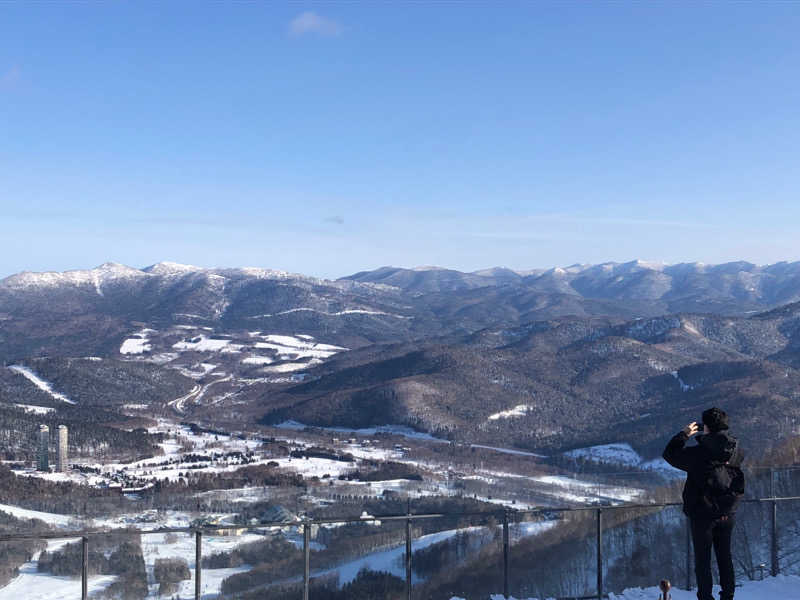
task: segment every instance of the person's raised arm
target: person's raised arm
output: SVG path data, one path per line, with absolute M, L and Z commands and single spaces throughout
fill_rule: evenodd
M 686 441 L 700 430 L 697 422 L 692 422 L 672 438 L 667 445 L 663 453 L 663 458 L 672 466 L 681 470 L 688 471 L 690 467 L 689 456 L 685 447 Z

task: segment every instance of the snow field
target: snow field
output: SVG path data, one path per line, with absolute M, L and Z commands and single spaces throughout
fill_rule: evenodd
M 47 414 L 55 411 L 56 408 L 31 405 L 21 404 L 14 404 L 15 407 L 23 409 L 25 412 L 37 414 Z
M 191 534 L 149 534 L 142 536 L 142 550 L 148 573 L 148 580 L 150 591 L 148 597 L 158 598 L 158 586 L 153 576 L 153 568 L 156 560 L 166 558 L 180 558 L 186 561 L 191 572 L 191 578 L 180 583 L 176 596 L 182 598 L 194 598 L 195 559 L 196 555 L 195 537 Z M 264 536 L 251 533 L 244 533 L 237 536 L 225 536 L 203 535 L 201 551 L 204 557 L 220 552 L 228 552 L 242 544 L 263 540 Z M 249 570 L 251 566 L 243 565 L 238 567 L 218 569 L 203 568 L 201 583 L 203 596 L 215 596 L 220 593 L 222 581 L 233 574 Z
M 568 457 L 590 460 L 594 462 L 616 464 L 635 467 L 642 463 L 642 457 L 627 443 L 614 443 L 583 448 L 565 452 L 564 455 Z
M 271 358 L 263 356 L 252 356 L 241 360 L 242 364 L 259 365 L 267 365 L 271 364 L 275 361 Z
M 625 467 L 656 472 L 667 477 L 683 476 L 683 472 L 672 467 L 659 457 L 646 462 L 628 443 L 614 443 L 576 449 L 563 453 L 568 457 L 592 461 L 598 463 L 619 465 Z
M 521 417 L 527 415 L 529 411 L 533 409 L 532 405 L 522 404 L 507 410 L 492 414 L 488 418 L 488 420 L 497 420 L 503 418 L 508 418 Z
M 258 349 L 267 349 L 275 351 L 281 359 L 296 360 L 307 358 L 325 359 L 339 352 L 347 351 L 347 348 L 326 344 L 319 343 L 292 336 L 278 335 L 264 335 L 259 337 L 265 341 L 255 342 L 254 347 Z
M 22 565 L 19 570 L 19 575 L 8 583 L 5 587 L 0 588 L 0 600 L 73 600 L 79 597 L 81 593 L 81 583 L 80 579 L 63 576 L 58 576 L 37 572 L 39 553 L 37 553 L 32 560 Z M 115 580 L 117 576 L 98 575 L 88 578 L 88 589 L 90 596 L 106 588 Z M 79 540 L 78 539 L 49 541 L 47 546 L 48 552 L 58 550 L 68 543 Z
M 22 519 L 38 519 L 52 526 L 61 528 L 66 527 L 75 522 L 73 517 L 66 515 L 31 510 L 5 504 L 0 504 L 0 511 L 10 514 L 15 517 Z
M 232 344 L 231 339 L 210 338 L 204 335 L 200 335 L 190 340 L 184 340 L 173 344 L 172 348 L 179 351 L 211 352 L 232 353 L 241 351 L 244 346 L 237 344 Z
M 151 329 L 144 329 L 134 334 L 128 339 L 124 340 L 120 348 L 119 353 L 125 355 L 141 354 L 145 352 L 149 352 L 152 348 L 149 342 L 148 333 L 156 333 L 156 331 Z

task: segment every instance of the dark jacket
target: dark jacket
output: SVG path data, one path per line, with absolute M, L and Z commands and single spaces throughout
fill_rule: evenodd
M 715 433 L 697 436 L 697 445 L 686 447 L 688 436 L 682 431 L 673 437 L 664 450 L 663 457 L 670 465 L 688 473 L 683 492 L 683 512 L 692 519 L 714 519 L 724 516 L 733 515 L 744 492 L 744 477 L 740 468 L 745 457 L 736 438 L 730 435 L 726 429 Z M 733 467 L 730 471 L 734 476 L 728 492 L 713 497 L 713 507 L 708 500 L 712 493 L 708 488 L 708 475 L 710 470 L 719 465 Z

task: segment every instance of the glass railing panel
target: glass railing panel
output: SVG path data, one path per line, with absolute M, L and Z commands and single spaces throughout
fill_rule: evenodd
M 406 528 L 404 520 L 370 520 L 370 515 L 364 511 L 365 520 L 361 522 L 324 524 L 312 527 L 311 535 L 313 547 L 311 562 L 312 593 L 319 597 L 345 598 L 356 597 L 366 600 L 401 597 L 405 588 L 405 536 Z M 353 509 L 356 515 L 360 511 Z M 414 529 L 412 535 L 419 531 Z
M 595 527 L 594 513 L 586 511 L 543 511 L 519 516 L 519 522 L 510 525 L 509 576 L 509 590 L 511 595 L 518 598 L 538 597 L 542 598 L 580 596 L 594 593 L 596 580 Z
M 268 600 L 276 599 L 297 600 L 302 599 L 303 562 L 302 527 L 280 527 L 265 525 L 256 527 L 233 527 L 220 531 L 205 531 L 202 537 L 202 567 L 201 582 L 202 598 L 233 597 L 245 600 L 251 599 Z M 194 589 L 192 580 L 192 595 Z
M 440 519 L 425 524 L 428 530 L 415 538 L 412 547 L 413 598 L 421 600 L 458 597 L 467 600 L 488 598 L 490 594 L 503 594 L 503 520 L 501 515 L 496 514 L 470 515 L 457 521 Z
M 34 600 L 79 600 L 81 596 L 82 548 L 80 538 L 76 539 L 23 541 L 0 543 L 0 587 L 0 600 L 20 600 L 24 598 Z M 105 582 L 94 574 L 89 581 L 90 589 L 99 590 Z

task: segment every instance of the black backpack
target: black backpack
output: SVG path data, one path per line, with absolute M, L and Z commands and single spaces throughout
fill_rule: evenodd
M 702 475 L 700 490 L 700 503 L 706 513 L 716 518 L 733 514 L 744 491 L 744 474 L 739 467 L 719 462 L 711 462 Z

